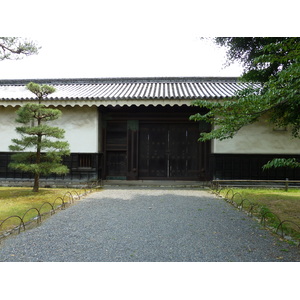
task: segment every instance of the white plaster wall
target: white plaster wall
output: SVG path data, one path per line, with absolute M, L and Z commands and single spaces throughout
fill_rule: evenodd
M 54 122 L 52 124 L 61 128 L 65 129 L 65 140 L 69 142 L 71 152 L 86 153 L 98 153 L 98 114 L 97 107 L 89 107 L 63 107 L 58 108 L 62 111 L 62 117 Z
M 16 117 L 16 113 L 15 113 L 17 109 L 15 108 L 8 107 L 4 108 L 5 107 L 0 107 L 0 150 L 1 152 L 5 152 L 9 151 L 9 150 L 8 146 L 13 143 L 10 141 L 14 138 L 18 138 L 19 136 L 16 132 L 15 130 L 16 126 L 20 126 L 21 125 L 15 122 Z
M 244 127 L 231 139 L 224 140 L 222 141 L 214 140 L 212 146 L 213 153 L 221 153 L 228 154 L 232 153 L 241 154 L 300 154 L 300 139 L 292 138 L 290 131 L 274 131 L 274 126 L 266 121 L 266 117 L 255 123 Z
M 71 152 L 88 153 L 98 153 L 98 113 L 96 107 L 65 107 L 63 108 L 59 108 L 62 112 L 62 117 L 48 124 L 50 125 L 57 126 L 65 130 L 65 140 L 69 142 Z M 0 107 L 0 151 L 9 151 L 8 147 L 11 143 L 11 139 L 20 137 L 15 131 L 15 127 L 21 125 L 14 121 L 16 117 L 16 108 L 6 107 L 7 108 Z

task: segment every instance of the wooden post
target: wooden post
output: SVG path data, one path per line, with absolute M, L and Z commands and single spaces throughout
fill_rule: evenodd
M 219 188 L 219 180 L 220 179 L 216 178 L 216 189 L 218 192 Z

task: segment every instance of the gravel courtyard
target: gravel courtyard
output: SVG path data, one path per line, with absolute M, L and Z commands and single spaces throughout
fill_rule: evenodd
M 37 227 L 1 241 L 0 248 L 0 262 L 33 262 L 252 262 L 287 261 L 291 262 L 300 261 L 299 249 L 280 240 L 264 229 L 255 221 L 220 198 L 206 191 L 197 189 L 169 188 L 109 187 L 101 191 L 92 194 L 63 211 L 57 213 Z

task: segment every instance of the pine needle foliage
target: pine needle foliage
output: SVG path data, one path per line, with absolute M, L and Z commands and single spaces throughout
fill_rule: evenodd
M 0 37 L 0 61 L 5 60 L 11 60 L 9 59 L 17 60 L 21 59 L 26 56 L 37 54 L 40 48 L 36 43 L 30 40 L 19 37 Z
M 44 98 L 55 91 L 53 87 L 45 85 L 40 85 L 31 82 L 26 87 L 37 96 L 38 103 L 28 103 L 18 109 L 17 114 L 16 122 L 20 123 L 24 126 L 16 127 L 16 132 L 22 136 L 18 139 L 12 139 L 13 144 L 9 146 L 10 151 L 17 152 L 12 155 L 12 161 L 9 165 L 10 168 L 24 172 L 29 173 L 34 175 L 34 182 L 33 191 L 38 193 L 40 175 L 46 176 L 51 174 L 64 175 L 68 173 L 68 167 L 62 164 L 63 157 L 70 154 L 69 146 L 68 142 L 62 140 L 65 132 L 64 129 L 49 126 L 45 123 L 58 119 L 62 114 L 60 110 L 46 107 L 41 103 Z

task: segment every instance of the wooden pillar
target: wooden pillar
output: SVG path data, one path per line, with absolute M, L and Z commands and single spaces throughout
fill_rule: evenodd
M 130 180 L 137 180 L 138 178 L 138 150 L 139 152 L 138 145 L 138 135 L 139 121 L 137 120 L 128 120 L 127 125 L 128 134 L 127 143 L 127 155 L 128 163 L 127 161 L 128 170 L 127 179 Z

